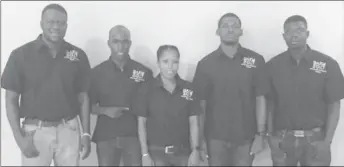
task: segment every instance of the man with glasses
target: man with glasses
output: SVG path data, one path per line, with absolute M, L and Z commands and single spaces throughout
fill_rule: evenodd
M 269 129 L 272 133 L 269 139 L 273 166 L 297 166 L 298 162 L 302 166 L 330 166 L 331 160 L 331 144 L 339 119 L 340 105 L 340 101 L 344 96 L 344 78 L 337 61 L 330 57 L 311 48 L 307 44 L 309 33 L 306 19 L 299 15 L 293 15 L 284 21 L 284 32 L 283 36 L 288 48 L 288 50 L 271 59 L 267 64 L 267 71 L 271 90 L 268 95 Z
M 200 95 L 202 106 L 204 112 L 201 123 L 201 129 L 203 129 L 203 120 L 204 122 L 204 136 L 207 143 L 207 151 L 209 155 L 209 162 L 211 166 L 252 166 L 253 154 L 262 150 L 264 142 L 265 126 L 265 100 L 264 96 L 268 91 L 266 74 L 264 71 L 265 62 L 263 57 L 257 53 L 243 47 L 239 43 L 239 39 L 243 32 L 241 25 L 241 21 L 238 16 L 232 13 L 227 13 L 220 18 L 218 24 L 217 35 L 220 37 L 221 43 L 218 49 L 206 56 L 198 63 L 194 79 L 195 89 Z
M 37 39 L 26 44 L 12 51 L 3 73 L 1 80 L 1 84 L 2 88 L 6 89 L 6 104 L 7 116 L 16 141 L 22 153 L 22 166 L 50 166 L 53 159 L 56 166 L 78 166 L 79 162 L 80 152 L 81 150 L 83 160 L 90 154 L 90 141 L 89 126 L 90 120 L 89 105 L 89 101 L 87 93 L 90 83 L 90 67 L 88 59 L 84 51 L 77 47 L 67 42 L 63 39 L 67 29 L 67 12 L 63 7 L 57 4 L 50 4 L 43 9 L 40 24 L 43 32 Z M 20 127 L 20 118 L 24 118 L 23 127 Z M 80 134 L 79 123 L 84 133 Z
M 93 141 L 97 144 L 98 166 L 119 166 L 121 158 L 122 157 L 124 166 L 141 166 L 141 155 L 140 146 L 138 138 L 137 126 L 137 117 L 131 112 L 132 108 L 132 100 L 136 93 L 138 86 L 149 79 L 153 78 L 151 70 L 139 63 L 131 59 L 129 55 L 129 51 L 131 44 L 131 38 L 129 30 L 125 27 L 121 25 L 117 25 L 110 30 L 109 34 L 108 45 L 111 51 L 109 59 L 103 62 L 92 69 L 91 76 L 91 87 L 89 93 L 92 105 L 92 113 L 98 115 L 97 122 L 93 136 Z

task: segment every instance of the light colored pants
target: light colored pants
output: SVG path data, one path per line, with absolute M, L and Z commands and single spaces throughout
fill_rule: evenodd
M 80 137 L 80 129 L 78 119 L 77 117 L 73 119 L 61 124 L 56 127 L 41 127 L 34 125 L 28 125 L 30 124 L 23 125 L 23 130 L 28 134 L 33 133 L 33 138 L 34 144 L 37 149 L 39 153 L 39 157 L 28 158 L 22 155 L 22 166 L 50 166 L 53 159 L 55 166 L 79 166 L 79 159 Z
M 227 141 L 220 140 L 214 139 L 208 139 L 207 150 L 208 150 L 209 158 L 209 166 L 252 166 L 253 160 L 254 160 L 254 156 L 250 154 L 250 150 L 253 140 L 248 140 L 243 144 L 239 145 L 233 144 Z

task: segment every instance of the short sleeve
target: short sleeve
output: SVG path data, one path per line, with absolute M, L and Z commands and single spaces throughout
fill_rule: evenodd
M 199 101 L 200 100 L 206 100 L 206 95 L 209 91 L 209 85 L 210 85 L 208 76 L 206 74 L 204 64 L 201 62 L 200 61 L 197 65 L 195 75 L 193 81 L 193 86 L 196 92 L 198 92 Z
M 197 92 L 192 93 L 195 94 L 192 96 L 194 96 L 192 101 L 190 102 L 189 107 L 189 116 L 201 115 L 200 114 L 202 113 L 201 106 L 198 94 L 197 93 Z
M 327 74 L 327 79 L 325 85 L 325 98 L 327 102 L 327 103 L 331 103 L 335 102 L 344 98 L 344 78 L 341 70 L 337 62 L 336 61 L 332 61 L 334 62 L 328 63 Z
M 258 96 L 266 95 L 268 92 L 270 88 L 269 87 L 268 80 L 268 76 L 265 61 L 263 57 L 262 57 L 258 59 L 257 58 L 257 62 L 256 66 L 257 66 L 254 72 L 253 73 L 253 84 L 255 91 L 255 95 Z
M 90 87 L 88 92 L 90 99 L 91 104 L 95 104 L 99 103 L 98 86 L 97 87 L 98 83 L 97 81 L 100 81 L 97 78 L 96 70 L 94 69 L 92 69 L 91 72 L 91 80 Z
M 133 101 L 131 112 L 136 115 L 139 116 L 143 117 L 147 117 L 148 115 L 148 103 L 149 95 L 148 97 L 149 89 L 149 85 L 146 81 L 145 83 L 141 84 L 138 89 L 136 93 L 136 96 L 134 96 Z
M 91 82 L 91 69 L 89 61 L 87 56 L 85 52 L 81 51 L 81 53 L 79 67 L 76 83 L 76 88 L 78 93 L 83 92 L 88 92 Z
M 22 68 L 23 64 L 22 65 L 19 59 L 20 53 L 17 52 L 19 51 L 13 51 L 10 56 L 7 62 L 2 75 L 1 80 L 1 87 L 7 90 L 10 90 L 18 93 L 22 93 L 23 91 L 23 72 Z

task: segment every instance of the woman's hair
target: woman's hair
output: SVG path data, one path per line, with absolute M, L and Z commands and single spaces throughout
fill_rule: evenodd
M 177 47 L 173 45 L 162 45 L 158 48 L 157 53 L 157 59 L 159 60 L 164 52 L 167 51 L 171 50 L 175 51 L 178 55 L 178 59 L 180 57 L 180 53 Z

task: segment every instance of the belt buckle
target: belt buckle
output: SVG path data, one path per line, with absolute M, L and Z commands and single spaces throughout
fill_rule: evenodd
M 294 136 L 297 137 L 305 137 L 305 132 L 302 130 L 294 130 Z
M 165 154 L 172 154 L 175 152 L 169 150 L 174 148 L 174 146 L 166 146 L 165 149 Z

